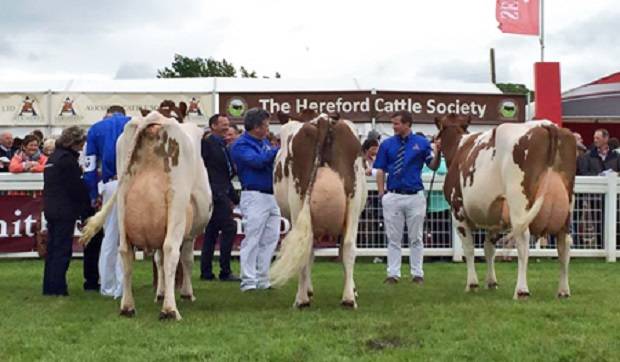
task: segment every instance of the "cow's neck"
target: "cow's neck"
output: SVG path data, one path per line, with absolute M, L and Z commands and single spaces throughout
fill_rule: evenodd
M 444 135 L 441 140 L 442 144 L 442 150 L 446 160 L 446 167 L 449 168 L 457 153 L 458 147 L 464 135 L 463 133 L 449 132 L 452 134 Z

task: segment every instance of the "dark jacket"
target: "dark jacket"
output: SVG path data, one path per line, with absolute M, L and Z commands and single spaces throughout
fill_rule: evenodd
M 213 194 L 214 202 L 229 199 L 234 203 L 238 203 L 231 180 L 235 174 L 234 165 L 224 141 L 221 137 L 212 134 L 207 139 L 203 139 L 201 145 L 201 153 L 205 167 L 207 168 L 211 189 Z
M 616 172 L 620 172 L 620 155 L 615 151 L 610 149 L 604 162 L 599 155 L 597 148 L 593 147 L 577 159 L 577 175 L 590 176 L 595 176 L 606 170 L 610 169 Z
M 3 161 L 2 166 L 1 168 L 0 166 L 0 172 L 9 172 L 9 164 L 14 154 L 14 153 L 13 149 L 10 149 L 6 150 L 2 147 L 0 147 L 0 157 L 5 157 L 10 161 L 5 163 Z
M 49 219 L 55 219 L 76 220 L 85 214 L 90 206 L 87 188 L 82 178 L 82 172 L 78 162 L 78 153 L 72 150 L 60 147 L 57 147 L 54 152 L 49 158 L 44 171 L 44 187 L 43 191 L 45 216 Z

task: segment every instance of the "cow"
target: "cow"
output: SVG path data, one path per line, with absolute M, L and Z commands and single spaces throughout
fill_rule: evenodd
M 133 247 L 154 250 L 158 274 L 156 301 L 164 299 L 159 319 L 181 319 L 174 297 L 175 273 L 180 258 L 183 271 L 183 281 L 181 289 L 181 299 L 195 301 L 191 280 L 191 270 L 193 263 L 193 248 L 195 237 L 205 229 L 212 212 L 212 196 L 206 169 L 201 161 L 200 144 L 202 132 L 196 125 L 189 123 L 181 124 L 176 120 L 183 119 L 183 109 L 163 102 L 161 107 L 145 116 L 132 119 L 126 126 L 117 143 L 117 169 L 119 173 L 119 184 L 117 192 L 86 225 L 82 237 L 83 241 L 89 240 L 100 228 L 113 203 L 117 202 L 120 238 L 119 253 L 123 261 L 124 275 L 120 315 L 128 317 L 135 316 L 135 306 L 132 290 L 132 265 L 134 256 Z
M 505 123 L 485 132 L 468 134 L 467 130 L 472 118 L 451 114 L 435 120 L 441 145 L 440 150 L 445 157 L 448 170 L 444 185 L 444 195 L 451 206 L 458 234 L 461 239 L 467 264 L 467 276 L 466 291 L 477 290 L 478 282 L 474 264 L 474 250 L 472 230 L 476 228 L 487 229 L 484 245 L 485 258 L 488 265 L 486 281 L 488 289 L 498 288 L 494 265 L 495 243 L 500 232 L 511 230 L 508 236 L 515 239 L 518 253 L 518 276 L 513 299 L 527 299 L 530 294 L 526 278 L 530 235 L 542 236 L 548 234 L 557 236 L 557 248 L 560 265 L 560 278 L 557 296 L 564 299 L 570 296 L 568 277 L 569 253 L 572 239 L 569 233 L 576 166 L 576 142 L 572 134 L 567 130 L 556 126 L 549 121 L 541 121 L 513 124 Z
M 312 111 L 305 111 L 298 117 L 289 117 L 278 115 L 282 123 L 287 122 L 281 127 L 280 136 L 282 146 L 275 159 L 274 176 L 274 193 L 282 215 L 292 221 L 292 228 L 283 240 L 280 253 L 270 272 L 272 285 L 280 286 L 295 275 L 299 275 L 298 288 L 294 303 L 295 307 L 302 308 L 310 306 L 310 299 L 313 294 L 310 271 L 313 258 L 313 241 L 318 240 L 334 240 L 340 238 L 345 277 L 344 288 L 341 303 L 345 307 L 357 308 L 356 295 L 353 273 L 355 258 L 355 248 L 360 214 L 364 207 L 367 196 L 364 164 L 361 151 L 361 146 L 352 123 L 348 121 L 331 118 L 325 114 L 317 115 Z

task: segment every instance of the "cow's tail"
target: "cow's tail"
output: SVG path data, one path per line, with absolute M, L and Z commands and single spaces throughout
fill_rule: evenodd
M 544 125 L 541 127 L 548 132 L 549 140 L 546 162 L 547 168 L 540 176 L 543 181 L 537 193 L 538 195 L 534 203 L 522 220 L 518 220 L 512 221 L 512 229 L 506 238 L 511 239 L 516 235 L 522 234 L 529 226 L 538 214 L 542 207 L 545 200 L 545 196 L 548 190 L 550 181 L 549 175 L 553 170 L 557 155 L 558 152 L 559 134 L 557 127 L 553 125 Z
M 303 267 L 309 263 L 312 254 L 314 237 L 312 226 L 312 220 L 310 206 L 310 200 L 318 169 L 320 166 L 329 161 L 320 156 L 326 152 L 320 152 L 322 148 L 327 147 L 333 142 L 332 135 L 331 125 L 330 123 L 324 139 L 317 142 L 316 148 L 314 154 L 314 162 L 303 203 L 302 207 L 287 236 L 282 240 L 280 253 L 278 258 L 271 268 L 270 275 L 271 284 L 274 286 L 281 286 L 296 275 L 300 273 Z
M 86 245 L 102 228 L 109 214 L 113 208 L 115 201 L 116 203 L 117 190 L 115 190 L 113 194 L 96 214 L 86 220 L 86 224 L 81 231 L 81 235 L 79 241 L 82 245 Z
M 313 236 L 309 197 L 306 196 L 302 207 L 290 231 L 282 241 L 279 257 L 273 265 L 270 271 L 270 276 L 271 284 L 275 287 L 281 286 L 300 272 L 303 267 L 309 262 L 311 256 L 313 245 Z

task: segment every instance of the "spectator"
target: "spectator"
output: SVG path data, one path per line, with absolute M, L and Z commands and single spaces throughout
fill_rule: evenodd
M 610 151 L 612 151 L 617 152 L 619 147 L 620 147 L 620 141 L 619 139 L 615 137 L 610 137 L 612 138 L 609 138 L 608 144 Z
M 204 240 L 201 256 L 201 280 L 214 280 L 215 276 L 212 271 L 212 261 L 216 243 L 221 231 L 219 266 L 220 264 L 219 281 L 240 281 L 239 277 L 233 274 L 230 266 L 232 246 L 237 229 L 237 225 L 233 217 L 233 208 L 238 202 L 231 180 L 235 173 L 230 154 L 224 140 L 229 128 L 229 120 L 225 115 L 215 114 L 209 120 L 209 126 L 211 130 L 211 135 L 201 143 L 201 151 L 204 164 L 207 169 L 213 197 L 213 213 L 205 231 Z
M 272 147 L 266 139 L 269 133 L 269 113 L 262 109 L 252 108 L 245 114 L 244 123 L 246 132 L 232 145 L 231 155 L 236 165 L 242 187 L 240 207 L 245 229 L 245 237 L 242 242 L 240 251 L 241 273 L 241 291 L 270 288 L 268 273 L 271 262 L 280 234 L 280 212 L 273 194 L 273 165 L 278 149 Z
M 368 139 L 362 143 L 362 149 L 366 170 L 366 176 L 376 175 L 376 170 L 373 170 L 373 166 L 377 153 L 379 146 L 378 140 L 373 138 L 374 139 Z
M 52 138 L 48 138 L 43 142 L 42 153 L 48 157 L 54 152 L 56 140 Z
M 10 162 L 14 154 L 13 148 L 13 137 L 10 131 L 4 131 L 0 133 L 0 172 L 8 172 L 9 168 Z
M 240 132 L 237 126 L 233 124 L 231 125 L 230 125 L 226 134 L 224 138 L 225 142 L 228 146 L 235 142 L 238 138 L 240 136 Z
M 593 139 L 594 146 L 578 159 L 577 174 L 589 176 L 600 175 L 605 171 L 612 170 L 610 171 L 620 172 L 620 156 L 618 153 L 610 151 L 609 143 L 609 132 L 605 129 L 599 129 L 595 131 Z
M 58 140 L 56 149 L 50 158 L 50 162 L 44 173 L 44 210 L 47 222 L 48 234 L 47 256 L 45 262 L 43 282 L 43 294 L 54 296 L 68 296 L 66 276 L 72 253 L 73 235 L 76 221 L 84 212 L 88 204 L 88 193 L 81 178 L 82 174 L 78 162 L 79 151 L 83 148 L 85 137 L 84 131 L 75 125 L 64 130 Z
M 412 133 L 411 128 L 413 120 L 411 113 L 406 111 L 399 111 L 392 116 L 391 120 L 395 135 L 384 141 L 380 146 L 374 166 L 377 170 L 377 182 L 378 194 L 382 201 L 384 222 L 388 240 L 388 260 L 387 277 L 384 283 L 393 284 L 399 282 L 401 271 L 401 246 L 403 238 L 404 225 L 407 224 L 410 250 L 410 271 L 413 282 L 420 284 L 424 282 L 423 263 L 423 226 L 426 213 L 426 202 L 421 175 L 422 169 L 425 162 L 433 171 L 439 167 L 440 156 L 434 156 L 430 142 L 424 137 Z M 384 195 L 384 174 L 388 172 L 387 187 L 388 193 Z
M 15 137 L 13 140 L 13 144 L 12 148 L 13 154 L 20 150 L 23 142 L 23 139 L 19 137 Z
M 47 157 L 40 152 L 38 139 L 33 135 L 27 135 L 24 139 L 21 149 L 14 154 L 9 166 L 9 171 L 13 173 L 18 173 L 29 172 L 38 173 L 43 172 L 47 158 Z
M 117 187 L 116 152 L 116 142 L 130 118 L 125 115 L 125 111 L 123 107 L 117 105 L 109 107 L 103 119 L 97 122 L 89 129 L 87 138 L 85 162 L 84 178 L 88 188 L 92 208 L 98 208 L 102 202 L 105 203 L 115 192 Z M 116 203 L 104 224 L 104 236 L 101 247 L 99 261 L 99 271 L 102 295 L 120 298 L 122 294 L 122 284 L 123 276 L 121 260 L 118 256 L 119 234 L 116 207 Z M 103 182 L 102 192 L 100 197 L 98 183 Z M 99 163 L 101 167 L 101 176 L 98 171 Z
M 39 144 L 40 149 L 43 145 L 44 136 L 41 130 L 37 129 L 33 131 L 32 130 L 31 134 L 36 137 L 39 143 Z
M 587 147 L 584 145 L 583 140 L 581 134 L 574 132 L 573 134 L 575 138 L 576 142 L 577 152 L 577 156 L 578 158 L 584 154 L 587 150 Z

